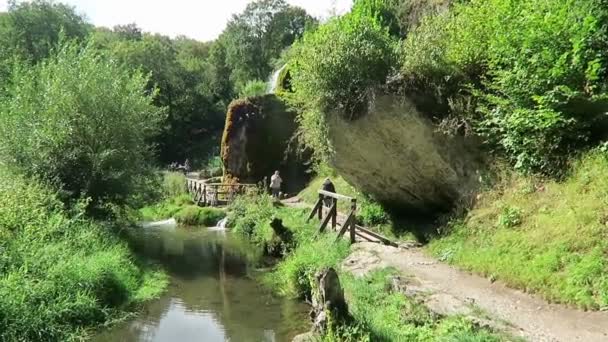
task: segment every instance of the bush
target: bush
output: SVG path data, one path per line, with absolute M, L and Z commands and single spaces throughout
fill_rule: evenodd
M 203 208 L 196 205 L 189 205 L 182 208 L 175 214 L 175 218 L 178 223 L 190 226 L 202 226 L 211 227 L 215 226 L 218 222 L 226 216 L 226 214 L 223 210 L 215 208 L 211 208 L 207 207 Z
M 393 43 L 388 32 L 375 19 L 361 15 L 348 15 L 341 18 L 336 18 L 305 35 L 302 40 L 295 45 L 290 53 L 292 59 L 289 63 L 292 87 L 295 92 L 292 96 L 286 96 L 294 105 L 303 109 L 300 120 L 302 137 L 307 144 L 319 151 L 323 150 L 327 136 L 324 114 L 337 111 L 345 118 L 354 119 L 366 112 L 368 103 L 371 99 L 371 88 L 384 84 L 394 60 Z
M 55 55 L 35 66 L 22 65 L 14 67 L 12 80 L 7 87 L 6 96 L 0 99 L 0 158 L 16 166 L 29 176 L 41 178 L 60 186 L 64 196 L 70 199 L 91 197 L 94 206 L 106 203 L 123 204 L 128 202 L 131 194 L 141 190 L 142 178 L 150 174 L 149 160 L 153 157 L 148 142 L 157 129 L 163 116 L 162 111 L 152 105 L 155 92 L 146 92 L 147 79 L 139 73 L 133 73 L 116 62 L 98 54 L 91 46 L 80 47 L 74 44 L 64 44 Z
M 267 86 L 266 82 L 259 80 L 255 80 L 249 81 L 243 87 L 240 92 L 239 95 L 240 98 L 254 97 L 261 96 L 267 93 Z
M 438 79 L 466 75 L 465 80 L 455 90 L 473 97 L 477 109 L 461 118 L 469 121 L 475 132 L 483 136 L 492 148 L 500 150 L 520 169 L 526 171 L 538 171 L 548 174 L 560 173 L 570 154 L 603 136 L 598 124 L 608 107 L 605 89 L 608 58 L 603 52 L 608 46 L 608 35 L 604 28 L 608 22 L 608 11 L 600 0 L 558 0 L 549 2 L 541 0 L 523 1 L 476 0 L 455 5 L 449 13 L 424 20 L 421 25 L 409 35 L 403 45 L 403 71 L 406 75 L 426 78 L 434 82 Z
M 321 111 L 339 110 L 345 117 L 353 119 L 362 114 L 366 108 L 370 88 L 383 84 L 393 63 L 393 44 L 387 32 L 377 22 L 370 18 L 362 16 L 350 16 L 340 19 L 335 19 L 304 36 L 303 40 L 295 46 L 293 60 L 290 64 L 294 88 L 299 97 L 312 102 Z
M 120 309 L 133 302 L 149 298 L 159 293 L 166 284 L 166 279 L 158 274 L 143 272 L 134 263 L 128 247 L 110 233 L 110 227 L 84 219 L 82 212 L 74 208 L 74 216 L 68 214 L 55 194 L 48 188 L 36 181 L 17 176 L 0 165 L 0 263 L 0 341 L 61 341 L 81 338 L 84 330 L 105 322 L 117 315 Z
M 186 178 L 184 174 L 177 172 L 166 172 L 163 176 L 163 181 L 162 186 L 163 194 L 165 198 L 171 198 L 187 194 L 186 185 Z

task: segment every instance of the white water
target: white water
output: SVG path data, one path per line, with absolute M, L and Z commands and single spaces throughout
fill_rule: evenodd
M 275 93 L 277 87 L 278 79 L 280 74 L 287 65 L 285 64 L 280 68 L 273 73 L 268 83 L 268 88 L 266 93 L 271 94 Z
M 151 222 L 147 222 L 141 223 L 142 227 L 147 229 L 154 228 L 165 228 L 174 229 L 177 225 L 177 221 L 173 218 L 170 219 L 161 221 Z
M 219 220 L 217 224 L 215 226 L 219 229 L 226 230 L 226 226 L 228 223 L 228 218 L 226 217 L 222 218 L 224 219 Z

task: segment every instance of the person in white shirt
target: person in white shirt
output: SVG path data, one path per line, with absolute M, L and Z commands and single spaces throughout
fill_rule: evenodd
M 274 172 L 274 173 L 271 177 L 270 183 L 271 193 L 272 191 L 272 196 L 276 198 L 279 198 L 280 193 L 281 189 L 281 185 L 283 181 L 280 176 L 278 170 Z

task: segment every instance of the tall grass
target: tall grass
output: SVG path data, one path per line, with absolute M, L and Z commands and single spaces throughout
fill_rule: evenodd
M 157 295 L 166 286 L 166 280 L 161 274 L 142 270 L 133 261 L 128 247 L 112 234 L 110 226 L 85 219 L 82 210 L 73 209 L 69 212 L 65 210 L 55 194 L 37 181 L 29 181 L 10 172 L 0 165 L 0 263 L 0 341 L 66 341 L 80 339 L 87 329 L 107 321 L 131 304 Z
M 590 309 L 604 308 L 608 306 L 608 259 L 605 254 L 608 249 L 608 181 L 605 176 L 608 172 L 608 160 L 604 152 L 593 152 L 582 158 L 574 167 L 570 176 L 563 182 L 550 181 L 514 174 L 506 175 L 500 184 L 482 194 L 478 203 L 463 219 L 452 223 L 448 236 L 430 243 L 429 250 L 441 259 L 482 274 L 493 279 L 499 279 L 514 287 L 539 294 L 551 301 L 571 304 Z

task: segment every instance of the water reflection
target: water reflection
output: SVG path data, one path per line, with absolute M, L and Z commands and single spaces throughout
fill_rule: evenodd
M 156 341 L 161 342 L 186 341 L 290 341 L 293 336 L 307 330 L 306 307 L 300 303 L 275 297 L 249 277 L 254 270 L 249 265 L 258 257 L 250 247 L 223 231 L 200 229 L 195 231 L 179 228 L 172 231 L 152 230 L 137 234 L 132 241 L 134 249 L 144 257 L 158 262 L 164 266 L 171 277 L 171 284 L 167 293 L 161 298 L 148 304 L 143 312 L 134 320 L 98 335 L 93 340 L 98 342 L 121 341 Z

